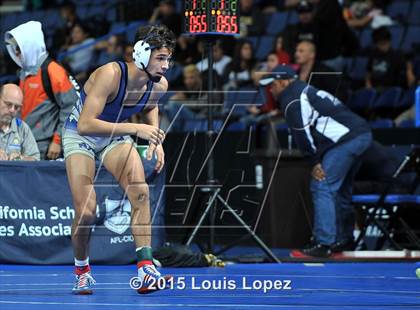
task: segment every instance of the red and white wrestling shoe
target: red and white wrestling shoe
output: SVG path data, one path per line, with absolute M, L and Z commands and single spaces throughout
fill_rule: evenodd
M 139 294 L 146 294 L 154 292 L 160 290 L 166 289 L 170 287 L 170 283 L 173 279 L 173 277 L 168 275 L 163 277 L 160 272 L 156 269 L 152 262 L 148 263 L 147 262 L 143 263 L 138 263 L 138 273 L 137 284 L 134 286 Z

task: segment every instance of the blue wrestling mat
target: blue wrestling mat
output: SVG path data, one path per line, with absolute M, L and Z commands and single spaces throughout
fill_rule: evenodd
M 163 268 L 162 272 L 176 276 L 173 288 L 147 295 L 140 295 L 129 286 L 130 278 L 137 274 L 134 266 L 93 266 L 93 275 L 97 282 L 92 296 L 75 296 L 71 294 L 74 277 L 71 266 L 34 266 L 0 265 L 0 309 L 57 309 L 61 310 L 72 309 L 217 309 L 344 309 L 420 309 L 420 280 L 415 277 L 416 263 L 338 263 L 318 264 L 284 263 L 282 264 L 241 264 L 229 265 L 224 268 Z

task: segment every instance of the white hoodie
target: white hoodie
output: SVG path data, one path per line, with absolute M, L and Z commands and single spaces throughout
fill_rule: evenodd
M 8 44 L 7 47 L 9 54 L 16 64 L 22 68 L 20 75 L 20 79 L 24 79 L 27 75 L 35 75 L 44 61 L 48 57 L 48 53 L 46 49 L 41 23 L 37 21 L 30 21 L 16 27 L 13 29 L 5 33 L 5 41 L 10 42 L 10 40 L 14 38 L 22 54 L 20 58 L 16 57 L 13 46 Z

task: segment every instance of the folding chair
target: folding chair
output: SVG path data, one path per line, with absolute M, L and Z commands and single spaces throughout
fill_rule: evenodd
M 382 234 L 376 245 L 376 250 L 382 249 L 387 239 L 395 249 L 401 250 L 404 248 L 395 238 L 398 232 L 403 232 L 409 241 L 411 245 L 420 250 L 420 239 L 402 216 L 401 211 L 405 208 L 411 208 L 416 207 L 420 209 L 420 195 L 415 193 L 420 181 L 420 146 L 416 146 L 405 157 L 392 176 L 390 181 L 386 185 L 380 194 L 353 195 L 352 200 L 355 207 L 360 207 L 365 215 L 364 223 L 362 225 L 360 233 L 355 243 L 358 247 L 365 237 L 369 226 L 376 226 Z M 408 194 L 395 194 L 393 191 L 398 183 L 398 179 L 403 172 L 410 172 L 416 174 L 410 182 L 410 188 L 407 189 Z M 403 227 L 401 231 L 397 231 L 399 227 Z

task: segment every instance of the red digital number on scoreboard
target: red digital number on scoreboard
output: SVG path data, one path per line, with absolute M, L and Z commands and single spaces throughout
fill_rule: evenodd
M 237 33 L 238 31 L 238 27 L 236 22 L 237 16 L 227 16 L 219 15 L 218 17 L 217 15 L 216 30 L 217 32 L 226 33 Z
M 207 33 L 234 34 L 239 32 L 237 12 L 237 0 L 185 0 L 185 12 L 184 10 L 185 17 L 186 31 L 190 33 Z
M 199 15 L 197 16 L 191 15 L 189 18 L 189 30 L 191 33 L 195 33 L 206 32 L 207 30 L 206 16 L 204 13 L 203 15 Z

